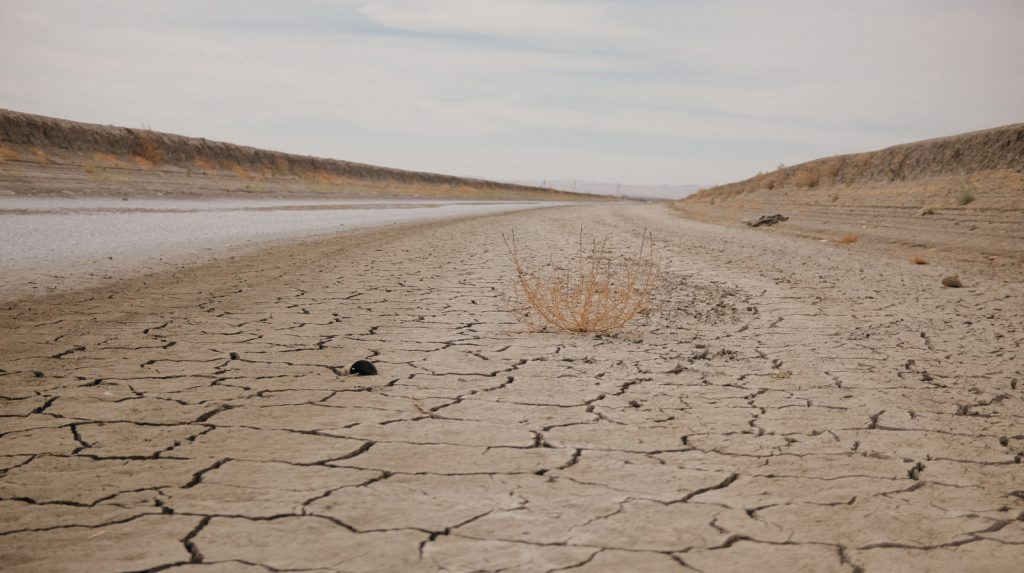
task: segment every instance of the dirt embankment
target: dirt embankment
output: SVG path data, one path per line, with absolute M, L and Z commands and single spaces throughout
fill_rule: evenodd
M 0 109 L 0 194 L 33 194 L 52 193 L 106 195 L 215 195 L 233 193 L 260 195 L 309 195 L 352 197 L 412 196 L 421 197 L 501 199 L 582 199 L 588 196 L 517 185 L 369 165 L 340 160 L 303 156 L 148 130 L 76 122 Z
M 879 151 L 822 158 L 736 182 L 707 189 L 677 203 L 675 208 L 690 217 L 735 225 L 764 214 L 783 213 L 791 219 L 772 227 L 770 231 L 844 242 L 863 249 L 874 248 L 917 260 L 972 262 L 987 266 L 1014 266 L 1024 262 L 1024 124 L 1014 124 L 998 128 L 890 147 Z

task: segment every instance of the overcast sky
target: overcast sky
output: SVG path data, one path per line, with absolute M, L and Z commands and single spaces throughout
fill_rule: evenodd
M 419 170 L 502 179 L 574 179 L 644 184 L 723 183 L 803 160 L 1024 121 L 1024 0 L 786 1 L 648 0 L 294 0 L 290 1 L 0 0 L 0 107 L 89 122 L 140 127 L 299 153 Z

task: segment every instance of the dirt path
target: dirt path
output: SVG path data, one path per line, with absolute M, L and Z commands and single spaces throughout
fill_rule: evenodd
M 851 247 L 684 220 L 657 205 L 609 205 L 528 212 L 360 234 L 132 280 L 108 288 L 16 303 L 0 310 L 0 569 L 7 571 L 157 571 L 203 573 L 278 571 L 611 571 L 1014 571 L 1024 559 L 1024 288 L 1000 279 L 976 278 L 959 290 L 938 285 L 946 269 L 881 258 Z M 642 328 L 642 339 L 523 332 L 501 307 L 509 265 L 499 231 L 514 228 L 526 248 L 572 242 L 581 219 L 632 249 L 645 226 L 657 236 L 666 271 L 657 310 Z M 361 357 L 377 362 L 380 376 L 345 376 L 340 368 Z

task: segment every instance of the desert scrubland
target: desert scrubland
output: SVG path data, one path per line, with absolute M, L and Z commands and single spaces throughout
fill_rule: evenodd
M 589 204 L 396 226 L 292 242 L 96 286 L 6 301 L 0 309 L 0 561 L 9 571 L 167 571 L 176 573 L 280 571 L 833 571 L 838 572 L 1015 571 L 1024 558 L 1024 294 L 1020 273 L 1022 227 L 1020 165 L 920 173 L 895 181 L 867 179 L 710 192 L 678 204 Z M 617 252 L 634 253 L 645 231 L 652 233 L 660 270 L 649 310 L 622 332 L 595 335 L 526 329 L 508 310 L 514 268 L 501 233 L 514 231 L 524 257 L 575 248 L 581 224 Z M 790 219 L 770 227 L 748 228 L 741 221 L 778 210 Z M 346 370 L 356 359 L 374 362 L 378 375 L 357 377 Z M 973 200 L 960 205 L 958 180 L 974 181 Z M 941 285 L 958 274 L 962 289 Z

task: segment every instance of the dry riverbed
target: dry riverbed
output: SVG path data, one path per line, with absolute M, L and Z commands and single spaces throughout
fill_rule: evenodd
M 661 205 L 599 205 L 531 211 L 375 230 L 266 249 L 201 266 L 169 270 L 96 288 L 7 303 L 0 312 L 0 564 L 4 571 L 140 571 L 247 573 L 282 570 L 471 572 L 818 571 L 850 572 L 1015 571 L 1024 560 L 1024 288 L 996 275 L 972 278 L 959 290 L 939 285 L 954 269 L 916 265 L 857 247 L 683 219 Z M 625 250 L 637 247 L 644 227 L 653 232 L 664 269 L 655 310 L 630 337 L 525 332 L 502 307 L 511 269 L 500 231 L 515 229 L 523 250 L 573 245 L 581 221 Z M 358 358 L 376 362 L 379 376 L 349 376 L 343 368 Z
M 559 203 L 534 201 L 487 201 L 317 198 L 291 199 L 205 197 L 201 198 L 153 198 L 0 196 L 0 301 L 95 286 L 130 275 L 139 275 L 174 266 L 189 266 L 273 243 L 387 225 L 495 213 L 553 205 Z

